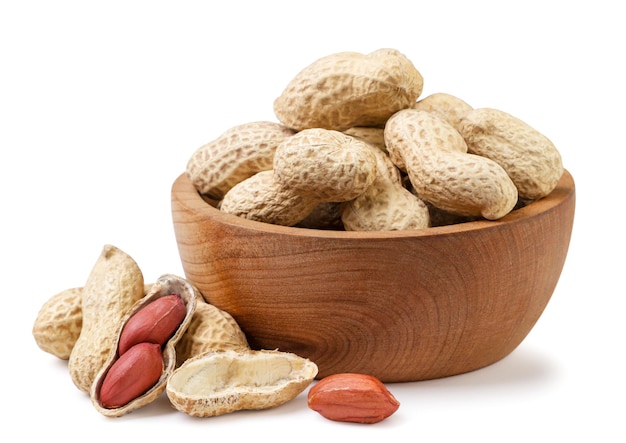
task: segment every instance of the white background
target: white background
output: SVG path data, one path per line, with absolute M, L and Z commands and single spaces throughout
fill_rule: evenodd
M 20 442 L 41 435 L 60 441 L 224 441 L 248 435 L 266 441 L 354 440 L 523 442 L 568 441 L 624 442 L 624 331 L 624 148 L 625 87 L 623 16 L 612 1 L 565 2 L 533 1 L 512 2 L 288 1 L 173 2 L 7 1 L 0 3 L 0 49 L 1 241 L 3 293 L 1 370 L 3 435 L 18 435 Z M 440 380 L 388 385 L 402 407 L 383 423 L 368 426 L 330 422 L 307 408 L 305 393 L 284 406 L 264 411 L 243 412 L 207 419 L 194 419 L 172 409 L 165 397 L 139 411 L 115 420 L 101 416 L 72 384 L 66 363 L 38 349 L 30 331 L 40 307 L 50 296 L 66 288 L 83 285 L 104 244 L 114 244 L 136 259 L 148 282 L 165 273 L 182 274 L 171 222 L 169 189 L 195 149 L 237 124 L 258 120 L 274 120 L 272 101 L 299 70 L 321 56 L 340 51 L 370 52 L 381 47 L 397 48 L 413 61 L 426 80 L 422 97 L 435 92 L 449 92 L 476 107 L 495 107 L 515 115 L 544 133 L 556 144 L 577 184 L 577 211 L 569 255 L 555 293 L 539 322 L 519 348 L 501 362 L 476 372 Z

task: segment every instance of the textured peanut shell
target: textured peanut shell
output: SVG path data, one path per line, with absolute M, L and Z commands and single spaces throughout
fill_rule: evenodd
M 228 313 L 206 302 L 200 298 L 196 305 L 196 309 L 186 330 L 176 345 L 177 366 L 181 365 L 187 360 L 198 355 L 213 351 L 248 349 L 249 347 L 246 337 L 233 317 Z
M 428 207 L 420 198 L 413 194 L 403 186 L 400 172 L 390 159 L 387 154 L 374 145 L 366 146 L 377 160 L 376 169 L 377 173 L 374 182 L 360 195 L 354 199 L 343 204 L 341 210 L 342 221 L 345 229 L 353 231 L 382 231 L 420 229 L 428 227 L 430 223 Z
M 43 350 L 61 359 L 68 360 L 72 350 L 80 334 L 82 327 L 82 286 L 68 289 L 54 295 L 42 305 L 33 326 L 33 335 L 39 347 Z M 144 284 L 144 295 L 149 291 L 151 284 Z
M 167 379 L 172 373 L 176 366 L 176 345 L 183 335 L 190 323 L 196 308 L 198 298 L 201 296 L 196 288 L 183 278 L 169 274 L 164 274 L 158 278 L 146 295 L 135 303 L 124 317 L 116 325 L 116 337 L 114 345 L 111 349 L 103 366 L 96 376 L 94 382 L 90 388 L 90 395 L 92 403 L 96 410 L 108 417 L 118 417 L 129 413 L 145 406 L 152 402 L 162 394 L 165 389 Z M 133 315 L 146 305 L 159 298 L 175 293 L 179 294 L 186 306 L 186 315 L 178 328 L 169 340 L 162 346 L 163 364 L 163 372 L 156 384 L 146 392 L 123 406 L 116 408 L 106 408 L 101 404 L 99 396 L 100 389 L 108 371 L 119 357 L 118 348 L 119 338 L 124 326 Z
M 467 146 L 463 138 L 456 129 L 445 120 L 428 111 L 408 109 L 400 111 L 390 118 L 385 128 L 385 138 L 392 162 L 399 158 L 406 167 L 409 178 L 419 197 L 446 211 L 465 216 L 479 216 L 493 220 L 501 218 L 514 208 L 518 200 L 517 188 L 503 168 L 495 162 L 485 157 L 467 153 Z
M 82 315 L 82 326 L 80 334 L 71 352 L 68 363 L 69 373 L 75 385 L 82 391 L 88 393 L 97 373 L 101 370 L 116 342 L 118 325 L 129 310 L 144 294 L 144 282 L 142 273 L 135 261 L 127 254 L 115 246 L 105 245 L 100 255 L 91 271 L 83 288 L 81 301 Z
M 284 187 L 316 198 L 319 202 L 330 201 L 339 202 L 353 199 L 364 192 L 373 182 L 376 177 L 376 159 L 369 149 L 366 142 L 338 131 L 314 128 L 304 130 L 284 141 L 277 147 L 274 160 L 274 173 L 278 182 Z
M 461 120 L 459 130 L 467 144 L 469 152 L 489 158 L 503 167 L 516 185 L 520 198 L 528 200 L 534 200 L 544 197 L 553 191 L 563 172 L 563 167 L 561 155 L 553 143 L 541 133 L 516 117 L 502 111 L 490 108 L 480 108 L 467 113 Z
M 386 152 L 386 147 L 384 139 L 384 128 L 374 127 L 354 127 L 343 131 L 346 134 L 358 138 L 371 144 Z
M 353 52 L 344 52 L 332 54 L 319 59 L 303 69 L 290 81 L 282 93 L 274 102 L 274 111 L 280 122 L 299 131 L 310 128 L 322 128 L 342 131 L 355 126 L 381 126 L 396 111 L 410 107 L 417 99 L 423 90 L 423 78 L 408 58 L 395 49 L 383 48 L 366 55 Z
M 228 191 L 219 205 L 221 211 L 251 220 L 278 225 L 289 226 L 295 225 L 304 219 L 319 203 L 317 199 L 302 193 L 297 193 L 277 181 L 273 171 L 262 171 L 236 185 Z
M 417 110 L 422 110 L 430 112 L 447 121 L 456 129 L 459 130 L 461 118 L 462 118 L 473 109 L 469 104 L 459 98 L 447 93 L 434 93 L 417 101 L 411 108 Z
M 305 358 L 300 357 L 295 354 L 272 350 L 228 350 L 211 352 L 197 356 L 187 361 L 172 374 L 167 383 L 167 395 L 174 408 L 186 414 L 197 417 L 206 417 L 217 416 L 242 410 L 256 410 L 272 408 L 288 402 L 296 397 L 312 382 L 318 371 L 317 365 Z
M 216 139 L 202 146 L 194 152 L 187 164 L 186 172 L 194 185 L 199 192 L 218 200 L 222 198 L 226 192 L 236 184 L 260 171 L 271 169 L 275 150 L 278 144 L 286 138 L 294 134 L 294 131 L 278 123 L 265 121 L 259 121 L 242 124 L 229 129 L 222 134 Z
M 72 350 L 80 335 L 82 327 L 82 311 L 81 307 L 82 287 L 75 287 L 63 291 L 54 295 L 43 304 L 39 311 L 32 330 L 33 335 L 38 346 L 44 351 L 64 360 L 69 359 Z
M 287 226 L 293 226 L 303 221 L 319 205 L 326 202 L 339 202 L 351 200 L 365 191 L 376 177 L 376 159 L 367 148 L 367 143 L 338 131 L 314 128 L 301 131 L 280 143 L 275 152 L 273 171 L 262 171 L 236 185 L 226 193 L 219 206 L 222 211 L 252 220 Z

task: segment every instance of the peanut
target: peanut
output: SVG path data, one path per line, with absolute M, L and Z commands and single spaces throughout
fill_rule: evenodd
M 222 211 L 249 219 L 288 226 L 296 225 L 308 216 L 317 205 L 326 202 L 338 202 L 352 200 L 362 193 L 369 187 L 376 177 L 376 159 L 368 149 L 367 143 L 337 131 L 315 128 L 302 131 L 282 142 L 276 149 L 273 170 L 261 172 L 233 187 L 225 196 L 220 205 Z
M 396 111 L 409 107 L 416 101 L 423 89 L 423 79 L 420 73 L 406 57 L 397 50 L 383 48 L 366 55 L 353 52 L 343 52 L 332 54 L 317 60 L 299 72 L 288 84 L 282 93 L 274 102 L 274 111 L 281 123 L 298 131 L 311 128 L 321 128 L 342 131 L 355 126 L 381 126 Z
M 166 381 L 176 367 L 176 345 L 184 334 L 193 316 L 198 301 L 202 296 L 196 288 L 184 279 L 170 274 L 164 274 L 152 285 L 149 292 L 133 306 L 120 322 L 118 328 L 118 335 L 114 346 L 107 357 L 106 362 L 96 376 L 90 390 L 90 395 L 93 406 L 102 414 L 109 417 L 116 417 L 124 415 L 149 404 L 161 395 L 165 389 Z M 112 397 L 122 396 L 126 402 L 114 401 L 102 397 L 104 383 L 113 367 L 117 365 L 120 360 L 125 360 L 128 353 L 140 345 L 154 345 L 160 349 L 162 365 L 157 379 L 150 385 L 150 389 L 140 392 L 134 382 L 122 380 L 116 382 Z M 175 293 L 184 306 L 185 312 L 184 318 L 178 322 L 172 334 L 168 335 L 163 343 L 139 342 L 121 354 L 117 351 L 127 326 L 132 321 L 137 318 L 148 323 L 160 323 L 163 319 L 163 307 L 175 307 L 173 317 L 179 317 L 178 306 L 179 302 L 174 298 L 167 298 Z M 148 380 L 152 381 L 154 377 L 150 376 L 140 380 L 137 384 L 144 387 Z M 155 359 L 151 357 L 146 357 L 153 365 Z M 172 319 L 167 317 L 163 323 L 170 323 Z M 124 374 L 112 372 L 121 379 Z M 138 338 L 143 336 L 141 326 Z M 131 335 L 135 329 L 130 328 Z M 125 392 L 126 387 L 131 393 Z M 158 303 L 164 298 L 165 302 Z
M 504 168 L 516 186 L 520 197 L 526 200 L 534 200 L 542 198 L 552 192 L 563 172 L 562 160 L 560 154 L 552 142 L 538 131 L 519 119 L 500 110 L 488 108 L 479 108 L 465 114 L 460 121 L 459 131 L 466 141 L 468 148 L 468 152 L 490 158 Z
M 248 219 L 277 225 L 292 226 L 304 219 L 318 205 L 317 201 L 303 194 L 294 192 L 290 189 L 286 188 L 276 181 L 273 171 L 262 171 L 236 185 L 228 192 L 220 203 L 219 208 L 224 212 Z
M 344 201 L 353 199 L 364 192 L 372 183 L 376 176 L 376 159 L 368 148 L 368 144 L 360 140 L 337 131 L 315 128 L 302 131 L 280 144 L 276 151 L 273 166 L 277 181 L 290 189 L 313 196 L 320 201 Z
M 133 315 L 125 324 L 119 339 L 118 351 L 121 356 L 130 348 L 136 344 L 143 342 L 156 343 L 162 345 L 169 339 L 180 325 L 187 314 L 187 310 L 185 305 L 179 294 L 171 294 L 159 298 L 149 303 L 144 307 Z
M 513 209 L 518 199 L 517 189 L 505 170 L 495 162 L 485 157 L 467 153 L 467 146 L 462 136 L 446 121 L 427 111 L 408 109 L 397 112 L 389 120 L 385 128 L 385 138 L 392 162 L 406 165 L 408 176 L 419 197 L 444 210 L 466 216 L 480 216 L 493 220 L 501 218 Z
M 54 295 L 42 305 L 33 326 L 32 332 L 38 346 L 44 351 L 64 360 L 69 359 L 72 350 L 80 335 L 82 327 L 82 311 L 81 307 L 82 287 L 75 287 L 63 291 Z
M 126 351 L 111 367 L 106 374 L 100 390 L 100 401 L 105 408 L 119 408 L 141 395 L 154 386 L 161 376 L 163 369 L 163 361 L 160 344 L 152 343 L 138 343 Z
M 430 112 L 447 121 L 456 129 L 459 130 L 461 120 L 468 112 L 472 111 L 472 107 L 464 101 L 450 94 L 444 93 L 434 93 L 416 102 L 411 108 L 417 110 L 422 110 Z
M 102 369 L 111 350 L 115 350 L 119 324 L 133 304 L 143 297 L 144 285 L 143 276 L 135 261 L 128 255 L 112 245 L 105 245 L 83 288 L 81 302 L 83 323 L 80 334 L 69 356 L 68 367 L 72 380 L 79 389 L 88 393 L 97 373 Z
M 187 329 L 176 346 L 177 366 L 179 366 L 192 357 L 211 351 L 245 349 L 249 347 L 246 337 L 233 317 L 228 313 L 211 304 L 207 303 L 203 300 L 198 300 L 195 311 Z
M 33 326 L 33 335 L 38 346 L 44 351 L 64 360 L 68 360 L 74 346 L 80 335 L 82 327 L 82 297 L 83 287 L 73 287 L 51 296 L 41 307 Z M 144 294 L 149 291 L 151 284 L 144 284 Z
M 369 424 L 377 423 L 387 418 L 397 411 L 400 404 L 383 383 L 375 377 L 370 375 L 351 373 L 341 373 L 328 376 L 322 379 L 309 390 L 307 401 L 309 408 L 319 413 L 328 420 Z
M 372 127 L 353 127 L 342 132 L 348 135 L 358 138 L 371 144 L 377 147 L 381 150 L 386 153 L 387 152 L 385 143 L 384 138 L 384 128 Z
M 312 382 L 318 371 L 317 366 L 312 362 L 295 354 L 278 351 L 241 349 L 235 350 L 214 351 L 195 356 L 184 363 L 168 378 L 166 393 L 175 409 L 192 416 L 201 417 L 216 416 L 242 410 L 255 410 L 273 408 L 294 399 Z
M 286 138 L 294 134 L 294 131 L 278 123 L 263 121 L 242 124 L 228 129 L 216 139 L 197 149 L 189 160 L 185 171 L 194 185 L 200 193 L 207 195 L 216 200 L 220 200 L 228 190 L 241 181 L 261 171 L 271 169 L 275 150 L 278 144 Z
M 360 195 L 354 199 L 343 204 L 341 210 L 342 222 L 346 230 L 367 231 L 378 231 L 419 229 L 429 227 L 429 212 L 425 203 L 403 186 L 400 172 L 386 154 L 376 146 L 367 146 L 377 160 L 376 167 L 377 174 L 373 183 Z

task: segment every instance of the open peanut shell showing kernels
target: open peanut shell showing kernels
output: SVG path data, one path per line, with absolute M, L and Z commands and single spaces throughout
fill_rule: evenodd
M 92 403 L 99 412 L 108 417 L 119 417 L 149 404 L 161 395 L 165 389 L 167 380 L 176 367 L 176 345 L 189 325 L 195 311 L 198 301 L 202 296 L 194 286 L 181 277 L 169 274 L 164 274 L 154 283 L 147 294 L 134 305 L 120 323 L 116 345 L 112 350 L 105 364 L 96 377 L 90 391 Z M 152 353 L 146 357 L 152 366 L 159 363 L 152 361 L 162 357 L 162 369 L 157 379 L 149 382 L 147 390 L 130 399 L 122 404 L 109 404 L 103 400 L 103 396 L 119 398 L 125 396 L 125 392 L 116 392 L 113 396 L 104 390 L 135 390 L 137 386 L 146 382 L 143 378 L 148 376 L 144 369 L 145 359 L 137 358 L 132 347 L 121 355 L 120 350 L 120 338 L 129 322 L 145 308 L 156 301 L 164 299 L 174 294 L 179 296 L 185 308 L 184 316 L 172 333 L 160 347 L 160 352 Z M 128 363 L 121 369 L 119 365 L 127 355 L 131 355 L 132 361 Z M 127 371 L 134 378 L 130 380 L 123 378 Z M 144 345 L 150 342 L 144 342 L 134 346 Z M 164 315 L 170 315 L 167 311 Z
M 278 406 L 297 397 L 312 381 L 318 373 L 318 366 L 311 361 L 295 354 L 273 350 L 242 350 L 211 351 L 189 359 L 173 372 L 168 381 L 166 391 L 171 403 L 178 410 L 194 417 L 210 417 L 243 410 L 255 410 L 266 409 Z

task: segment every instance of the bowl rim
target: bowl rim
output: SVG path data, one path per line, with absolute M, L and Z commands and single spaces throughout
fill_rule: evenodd
M 505 225 L 515 223 L 547 213 L 575 196 L 575 185 L 572 174 L 565 168 L 553 192 L 548 195 L 511 212 L 497 220 L 479 220 L 440 226 L 409 230 L 381 231 L 339 231 L 277 225 L 243 218 L 236 215 L 223 212 L 211 204 L 200 195 L 185 172 L 179 175 L 172 187 L 172 198 L 179 194 L 188 194 L 190 198 L 184 198 L 184 205 L 193 212 L 200 215 L 205 219 L 212 219 L 222 224 L 259 233 L 268 233 L 299 237 L 308 237 L 332 239 L 380 239 L 425 237 L 460 233 L 474 231 L 495 229 Z

